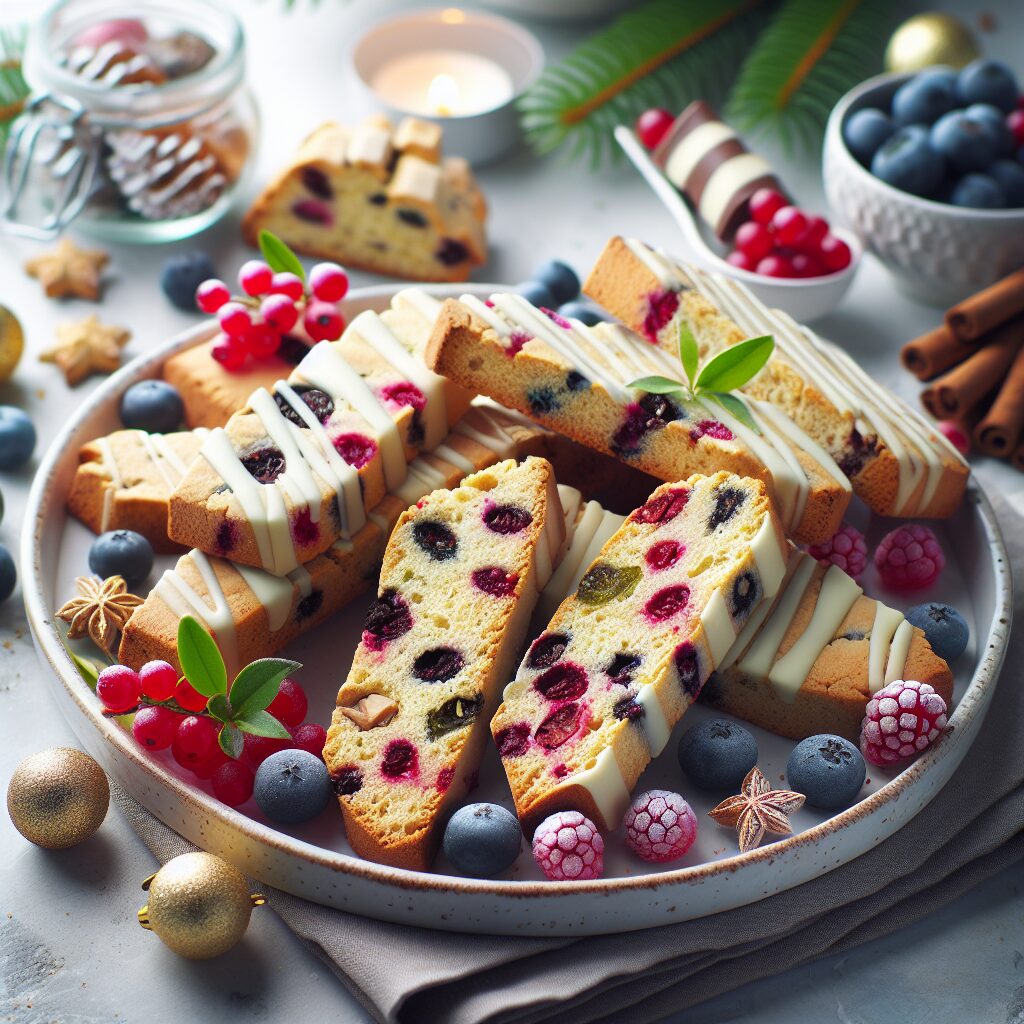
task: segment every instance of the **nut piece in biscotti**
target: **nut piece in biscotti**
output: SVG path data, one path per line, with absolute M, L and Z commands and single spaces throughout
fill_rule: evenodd
M 137 430 L 121 430 L 86 443 L 79 451 L 79 461 L 67 500 L 68 512 L 98 534 L 108 530 L 129 529 L 145 536 L 157 553 L 173 553 L 181 550 L 181 546 L 169 540 L 167 529 L 169 495 L 198 453 L 203 436 L 201 432 L 184 431 L 163 435 Z
M 837 566 L 824 567 L 806 553 L 791 549 L 786 578 L 774 602 L 756 612 L 702 693 L 700 701 L 777 733 L 797 740 L 821 733 L 835 733 L 857 743 L 865 706 L 871 695 L 895 679 L 911 679 L 930 684 L 951 707 L 953 679 L 947 664 L 931 650 L 923 632 L 906 620 L 902 613 L 864 595 L 860 587 Z
M 163 660 L 177 666 L 177 626 L 183 614 L 193 615 L 214 637 L 230 668 L 270 656 L 366 591 L 376 574 L 392 527 L 406 508 L 436 488 L 457 486 L 466 473 L 477 471 L 503 459 L 541 454 L 546 448 L 546 432 L 497 407 L 474 407 L 458 422 L 446 440 L 433 454 L 420 456 L 410 464 L 408 477 L 397 493 L 388 495 L 375 507 L 365 526 L 349 541 L 338 542 L 290 576 L 276 577 L 266 572 L 193 551 L 181 558 L 174 569 L 167 571 L 129 621 L 123 633 L 119 661 L 137 669 L 149 660 Z
M 528 652 L 490 725 L 527 835 L 548 814 L 569 808 L 586 814 L 604 831 L 616 829 L 643 768 L 663 750 L 674 727 L 753 613 L 774 595 L 784 576 L 787 544 L 763 482 L 721 473 L 663 485 L 613 535 Z
M 680 323 L 689 325 L 704 359 L 754 335 L 772 334 L 777 344 L 770 363 L 742 389 L 746 395 L 771 403 L 828 451 L 852 482 L 854 492 L 877 514 L 906 517 L 946 517 L 953 513 L 962 499 L 969 471 L 967 463 L 944 437 L 915 410 L 870 378 L 847 354 L 799 324 L 782 311 L 768 309 L 741 282 L 675 260 L 639 241 L 615 236 L 608 243 L 584 284 L 584 291 L 631 328 L 669 352 L 675 353 Z
M 552 467 L 546 460 L 531 458 L 519 465 L 509 460 L 465 479 L 457 490 L 433 492 L 402 514 L 387 546 L 377 599 L 371 603 L 351 670 L 339 693 L 324 753 L 338 795 L 349 841 L 357 854 L 373 861 L 421 870 L 430 865 L 449 811 L 474 784 L 488 736 L 488 723 L 520 651 L 540 589 L 547 583 L 566 534 Z
M 465 281 L 473 267 L 486 262 L 485 202 L 467 162 L 459 157 L 441 158 L 441 127 L 429 122 L 407 118 L 394 127 L 388 119 L 375 115 L 350 129 L 331 122 L 320 127 L 303 144 L 296 158 L 264 191 L 243 220 L 243 235 L 254 246 L 261 230 L 270 230 L 298 252 L 333 260 L 376 273 L 419 281 Z
M 851 497 L 850 483 L 825 450 L 771 405 L 754 399 L 740 398 L 757 427 L 753 429 L 730 411 L 706 397 L 687 401 L 673 395 L 648 394 L 625 385 L 648 374 L 683 379 L 678 358 L 623 328 L 607 323 L 592 327 L 534 307 L 518 294 L 496 294 L 487 303 L 468 295 L 446 302 L 425 354 L 429 366 L 445 376 L 520 411 L 576 441 L 615 456 L 632 467 L 663 480 L 679 480 L 692 474 L 724 471 L 765 480 L 775 500 L 785 529 L 799 542 L 811 543 L 833 536 Z
M 355 534 L 365 521 L 365 511 L 403 483 L 409 459 L 442 443 L 450 427 L 466 411 L 471 395 L 427 370 L 421 356 L 441 304 L 418 288 L 399 292 L 384 313 L 365 311 L 352 320 L 339 340 L 314 345 L 285 382 L 252 393 L 245 407 L 204 440 L 200 454 L 171 496 L 169 532 L 174 541 L 282 576 L 329 548 L 337 539 Z

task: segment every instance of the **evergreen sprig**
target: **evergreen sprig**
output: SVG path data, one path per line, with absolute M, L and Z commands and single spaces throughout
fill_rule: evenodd
M 14 120 L 21 112 L 30 90 L 22 72 L 22 57 L 24 48 L 25 30 L 0 30 L 0 151 L 2 151 Z

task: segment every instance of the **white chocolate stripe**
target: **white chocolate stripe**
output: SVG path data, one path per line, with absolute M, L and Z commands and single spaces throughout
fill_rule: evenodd
M 597 756 L 595 764 L 589 769 L 569 777 L 566 784 L 581 786 L 589 791 L 602 818 L 612 828 L 617 828 L 629 804 L 630 794 L 613 751 L 610 747 L 604 747 Z
M 769 164 L 759 155 L 751 153 L 743 153 L 725 161 L 714 170 L 702 189 L 698 206 L 699 212 L 704 220 L 717 232 L 720 227 L 720 222 L 734 196 L 738 191 L 761 177 L 770 177 L 773 173 Z
M 105 532 L 108 528 L 113 504 L 117 491 L 123 488 L 124 481 L 108 438 L 103 437 L 96 439 L 95 443 L 101 454 L 101 463 L 110 478 L 110 486 L 105 489 L 103 495 L 103 504 L 101 516 L 101 532 Z
M 660 702 L 654 684 L 647 684 L 640 687 L 634 700 L 644 709 L 639 723 L 643 729 L 652 760 L 660 755 L 667 745 L 671 735 L 671 727 Z
M 885 685 L 886 669 L 893 639 L 899 627 L 905 620 L 901 612 L 878 602 L 870 634 L 868 662 L 868 685 L 870 693 L 875 693 Z
M 657 279 L 664 289 L 679 290 L 689 286 L 688 280 L 682 277 L 676 264 L 659 251 L 654 249 L 637 238 L 623 238 L 624 243 L 629 250 Z
M 774 598 L 778 591 L 787 573 L 787 553 L 785 548 L 780 548 L 773 520 L 771 516 L 765 516 L 763 523 L 750 545 L 752 555 L 760 578 L 762 590 L 766 598 Z
M 407 288 L 397 293 L 392 300 L 392 305 L 399 308 L 408 308 L 417 310 L 424 320 L 433 325 L 442 309 L 442 303 L 436 298 L 419 288 Z
M 704 629 L 713 665 L 717 666 L 728 653 L 736 639 L 736 633 L 722 589 L 718 588 L 714 590 L 701 612 L 700 621 Z
M 895 680 L 903 678 L 907 659 L 915 630 L 909 621 L 905 620 L 900 624 L 893 639 L 886 667 L 883 685 L 887 685 Z
M 715 148 L 723 143 L 736 138 L 736 132 L 721 121 L 710 121 L 696 127 L 679 141 L 672 149 L 665 164 L 664 174 L 680 191 L 686 191 L 689 178 L 701 160 Z

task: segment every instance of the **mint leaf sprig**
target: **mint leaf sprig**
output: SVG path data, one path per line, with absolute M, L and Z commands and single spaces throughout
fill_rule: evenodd
M 628 383 L 627 387 L 654 394 L 679 396 L 683 401 L 695 401 L 698 397 L 712 400 L 751 429 L 760 433 L 745 403 L 731 392 L 744 386 L 764 367 L 774 350 L 775 344 L 773 336 L 768 335 L 747 339 L 720 352 L 700 368 L 697 342 L 689 326 L 681 321 L 679 325 L 678 346 L 680 361 L 687 379 L 686 383 L 659 375 L 645 376 Z

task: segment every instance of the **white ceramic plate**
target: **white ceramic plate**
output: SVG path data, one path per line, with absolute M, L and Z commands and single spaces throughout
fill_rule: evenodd
M 898 774 L 871 769 L 860 803 L 830 819 L 807 807 L 793 817 L 796 835 L 737 856 L 734 831 L 719 828 L 704 814 L 718 799 L 693 788 L 677 769 L 674 739 L 641 778 L 639 788 L 663 787 L 683 792 L 701 821 L 697 841 L 687 855 L 670 870 L 654 869 L 627 853 L 621 834 L 608 837 L 605 878 L 594 882 L 552 883 L 543 880 L 526 846 L 505 879 L 477 881 L 458 877 L 441 861 L 432 874 L 383 867 L 352 856 L 333 808 L 311 823 L 283 832 L 265 822 L 252 802 L 239 812 L 224 806 L 165 754 L 147 755 L 118 724 L 102 718 L 98 701 L 78 674 L 53 624 L 53 610 L 72 594 L 74 577 L 85 573 L 91 533 L 65 515 L 65 502 L 81 443 L 118 428 L 117 398 L 128 384 L 157 374 L 165 357 L 210 337 L 205 325 L 135 361 L 104 382 L 78 410 L 43 459 L 30 496 L 21 551 L 28 617 L 46 670 L 44 677 L 83 744 L 122 786 L 164 822 L 199 846 L 225 857 L 250 876 L 310 900 L 381 919 L 451 930 L 515 934 L 592 934 L 644 928 L 700 917 L 755 901 L 800 884 L 859 856 L 908 822 L 945 783 L 969 749 L 992 696 L 1010 625 L 1010 580 L 1002 540 L 987 499 L 974 484 L 957 516 L 938 528 L 950 561 L 940 582 L 926 597 L 956 603 L 972 625 L 972 643 L 956 665 L 956 705 L 949 734 L 908 769 Z M 366 602 L 357 602 L 341 613 L 329 629 L 318 629 L 293 645 L 287 652 L 305 665 L 299 676 L 310 697 L 310 718 L 326 724 L 358 638 Z M 762 770 L 780 786 L 793 743 L 755 728 Z M 491 751 L 474 798 L 511 804 L 496 753 Z M 353 292 L 347 304 L 348 317 L 365 308 L 384 309 L 396 287 L 378 287 Z M 492 285 L 428 289 L 438 296 L 468 289 L 483 295 L 497 289 Z M 872 545 L 892 523 L 862 520 Z M 884 593 L 869 569 L 866 590 L 903 607 L 901 599 Z M 698 705 L 689 712 L 680 728 L 712 712 Z M 170 559 L 158 559 L 154 581 Z

